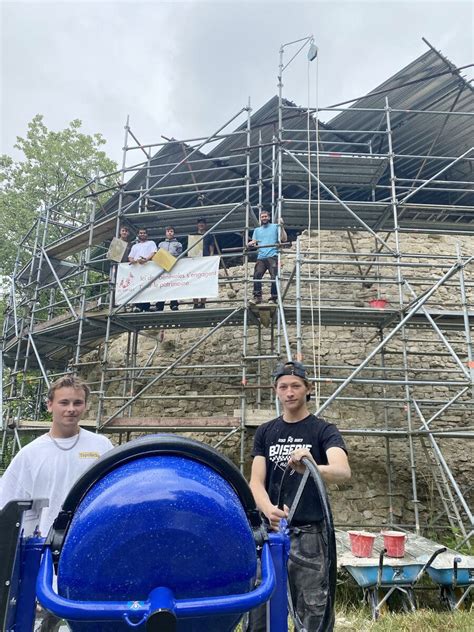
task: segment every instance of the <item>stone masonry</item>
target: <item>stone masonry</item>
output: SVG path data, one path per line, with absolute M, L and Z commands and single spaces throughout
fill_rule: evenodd
M 415 430 L 422 425 L 412 407 L 407 407 L 405 380 L 411 380 L 409 397 L 418 401 L 427 418 L 433 414 L 461 388 L 464 376 L 433 328 L 408 327 L 393 338 L 358 377 L 361 381 L 348 386 L 338 399 L 325 410 L 324 416 L 343 430 L 367 430 L 366 436 L 346 436 L 353 476 L 349 483 L 330 491 L 336 523 L 343 525 L 381 525 L 387 523 L 389 506 L 398 524 L 413 524 L 412 480 L 408 437 L 386 438 L 369 434 L 376 429 L 406 430 L 409 422 Z M 373 327 L 342 323 L 338 326 L 318 326 L 319 309 L 360 310 L 371 308 L 373 300 L 384 300 L 388 309 L 400 307 L 400 293 L 405 307 L 413 298 L 409 286 L 420 296 L 455 263 L 457 248 L 465 255 L 473 254 L 472 241 L 467 237 L 432 235 L 401 235 L 401 287 L 397 279 L 396 256 L 378 256 L 376 265 L 371 265 L 376 242 L 366 233 L 351 233 L 352 241 L 360 255 L 355 259 L 347 233 L 323 232 L 319 241 L 317 234 L 304 232 L 299 239 L 304 259 L 323 259 L 325 263 L 302 265 L 302 307 L 312 306 L 314 321 L 302 327 L 303 360 L 321 380 L 314 385 L 320 398 L 330 396 L 343 379 L 349 375 L 398 321 L 399 317 L 382 331 Z M 223 327 L 174 370 L 135 403 L 131 412 L 132 417 L 172 417 L 181 418 L 240 414 L 242 392 L 241 369 L 243 334 L 241 327 Z M 166 367 L 203 334 L 202 330 L 160 330 L 158 325 L 139 334 L 137 365 L 142 366 L 147 362 L 155 367 Z M 125 334 L 112 342 L 109 352 L 106 396 L 118 398 L 105 400 L 105 415 L 110 414 L 123 403 L 122 396 L 138 393 L 158 371 L 144 371 L 131 383 L 124 374 L 113 370 L 124 366 L 127 338 Z M 432 466 L 419 439 L 414 437 L 413 444 L 416 466 L 416 484 L 422 523 L 425 527 L 441 507 L 434 485 Z M 275 414 L 270 377 L 274 360 L 258 362 L 248 361 L 248 386 L 256 386 L 259 368 L 261 388 L 246 390 L 248 421 L 257 410 L 268 411 L 268 418 Z M 472 479 L 472 466 L 468 441 L 461 439 L 445 439 L 438 442 L 462 490 L 467 490 Z M 462 311 L 458 275 L 454 275 L 425 305 L 433 312 Z M 269 355 L 278 352 L 271 328 L 249 324 L 246 355 Z M 454 427 L 461 429 L 470 425 L 472 413 L 467 402 L 471 392 L 443 414 L 432 428 Z M 235 306 L 243 303 L 245 266 L 231 268 L 232 288 L 222 273 L 220 300 Z M 463 364 L 467 366 L 467 347 L 465 331 L 444 331 Z M 290 250 L 283 252 L 281 274 L 283 289 L 295 262 L 295 244 Z M 239 460 L 239 433 L 222 444 L 221 449 L 235 461 Z M 474 264 L 466 268 L 467 302 L 472 311 L 474 303 Z M 248 429 L 245 440 L 246 473 L 249 469 L 253 429 Z M 285 305 L 295 304 L 295 283 L 293 279 L 285 298 Z M 296 329 L 292 324 L 287 334 L 294 354 L 296 350 Z M 223 435 L 199 434 L 196 438 L 213 443 Z M 392 496 L 388 495 L 387 466 L 391 470 Z M 86 376 L 98 384 L 100 374 L 98 369 Z M 102 345 L 89 359 L 102 359 Z M 386 241 L 395 250 L 395 239 L 391 235 Z M 249 263 L 247 274 L 251 279 L 253 264 Z M 90 416 L 94 417 L 95 399 Z M 404 366 L 404 353 L 407 359 L 406 372 Z

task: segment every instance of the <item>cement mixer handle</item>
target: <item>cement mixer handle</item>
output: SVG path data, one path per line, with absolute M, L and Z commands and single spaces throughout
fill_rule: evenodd
M 155 629 L 162 611 L 169 621 L 173 615 L 177 619 L 211 615 L 238 614 L 246 612 L 269 600 L 276 586 L 276 576 L 269 544 L 265 542 L 262 552 L 262 580 L 260 585 L 248 593 L 191 599 L 175 599 L 169 589 L 158 587 L 152 590 L 146 601 L 104 601 L 92 602 L 67 599 L 55 593 L 52 586 L 53 578 L 53 562 L 50 548 L 45 549 L 36 584 L 37 597 L 42 606 L 60 618 L 75 621 L 124 621 L 131 627 L 136 627 L 150 620 L 151 630 Z

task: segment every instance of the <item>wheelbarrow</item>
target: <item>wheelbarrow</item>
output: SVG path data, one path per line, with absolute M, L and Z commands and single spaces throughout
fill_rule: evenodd
M 427 571 L 432 581 L 440 586 L 440 600 L 451 610 L 455 610 L 461 608 L 465 603 L 466 599 L 471 591 L 474 587 L 474 565 L 472 565 L 472 558 L 463 558 L 457 555 L 453 559 L 452 568 L 446 568 L 428 567 Z M 459 564 L 463 564 L 462 568 Z
M 382 549 L 379 556 L 378 565 L 358 565 L 344 564 L 344 567 L 355 581 L 364 591 L 364 598 L 372 612 L 372 618 L 376 620 L 392 594 L 399 592 L 402 598 L 402 608 L 407 612 L 416 610 L 416 602 L 414 590 L 415 586 L 438 555 L 444 552 L 447 548 L 443 547 L 435 551 L 425 563 L 415 561 L 407 561 L 407 563 L 401 563 L 396 559 L 394 564 L 384 564 L 386 549 Z

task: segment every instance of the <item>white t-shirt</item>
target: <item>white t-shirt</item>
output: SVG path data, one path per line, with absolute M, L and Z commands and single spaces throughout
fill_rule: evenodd
M 76 480 L 103 454 L 114 447 L 108 438 L 81 428 L 77 444 L 70 450 L 62 450 L 55 444 L 49 434 L 42 435 L 21 449 L 14 458 L 5 472 L 0 489 L 0 508 L 10 500 L 49 499 L 49 507 L 43 508 L 39 528 L 42 536 L 46 536 L 66 497 Z M 24 514 L 24 534 L 27 536 L 32 534 L 38 522 L 36 513 L 30 510 Z M 55 438 L 55 442 L 64 448 L 72 446 L 77 439 L 77 435 L 69 438 Z
M 151 240 L 148 240 L 144 242 L 139 242 L 133 245 L 130 252 L 129 256 L 135 260 L 141 258 L 139 257 L 148 258 L 157 251 L 157 247 L 155 242 Z

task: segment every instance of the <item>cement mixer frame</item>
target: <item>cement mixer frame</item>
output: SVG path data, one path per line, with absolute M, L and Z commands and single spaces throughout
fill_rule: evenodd
M 249 487 L 237 468 L 217 451 L 204 444 L 177 436 L 160 435 L 137 440 L 108 452 L 77 481 L 67 498 L 46 539 L 34 535 L 24 540 L 21 536 L 22 514 L 33 508 L 34 501 L 11 501 L 0 513 L 1 540 L 0 551 L 4 560 L 0 606 L 0 619 L 6 632 L 31 632 L 34 626 L 36 597 L 49 612 L 70 622 L 112 622 L 151 632 L 174 632 L 178 629 L 194 630 L 194 627 L 178 628 L 178 623 L 187 619 L 232 614 L 240 615 L 267 601 L 267 627 L 272 632 L 288 632 L 287 577 L 286 567 L 289 551 L 289 535 L 287 524 L 282 523 L 280 531 L 268 533 L 257 510 Z M 233 490 L 243 510 L 255 547 L 255 557 L 260 551 L 261 567 L 261 582 L 243 594 L 226 594 L 197 598 L 178 598 L 169 585 L 150 585 L 146 598 L 127 595 L 127 599 L 68 599 L 53 588 L 54 567 L 59 570 L 63 552 L 80 510 L 100 484 L 104 484 L 110 474 L 119 475 L 132 466 L 150 467 L 149 458 L 157 459 L 155 465 L 176 457 L 182 471 L 191 465 L 209 468 Z M 309 477 L 313 479 L 322 502 L 323 514 L 328 537 L 328 549 L 325 553 L 329 589 L 324 618 L 319 629 L 324 632 L 334 607 L 336 569 L 334 527 L 323 481 L 317 470 L 308 459 L 303 459 L 307 469 L 301 481 L 289 518 L 294 512 Z M 170 505 L 170 493 L 163 479 L 153 479 L 153 510 L 156 516 Z M 35 507 L 39 512 L 45 503 L 38 499 Z M 164 488 L 167 504 L 163 505 L 160 495 Z M 186 503 L 179 511 L 190 510 Z M 290 602 L 290 614 L 295 616 Z M 209 494 L 217 493 L 213 487 Z M 234 562 L 230 556 L 229 567 Z M 90 506 L 87 515 L 93 513 Z

